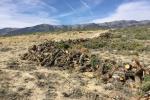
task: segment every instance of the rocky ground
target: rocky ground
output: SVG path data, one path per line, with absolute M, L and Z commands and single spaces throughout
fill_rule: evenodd
M 48 63 L 48 66 L 44 67 L 39 63 L 33 59 L 29 60 L 30 59 L 21 59 L 22 55 L 28 53 L 29 47 L 34 48 L 33 45 L 41 44 L 36 38 L 24 40 L 17 42 L 19 37 L 13 41 L 11 37 L 6 39 L 8 41 L 4 41 L 4 39 L 1 39 L 0 44 L 0 99 L 3 100 L 132 100 L 136 100 L 140 99 L 141 93 L 140 89 L 134 88 L 124 85 L 120 81 L 110 82 L 105 83 L 98 74 L 96 70 L 90 70 L 82 72 L 77 70 L 75 72 L 74 68 L 76 68 L 74 64 L 72 65 L 73 69 L 66 69 L 58 67 L 51 67 Z M 130 62 L 134 57 L 133 55 L 129 56 L 121 55 L 114 52 L 112 53 L 107 51 L 91 50 L 87 54 L 91 54 L 86 58 L 91 59 L 91 55 L 94 54 L 98 55 L 104 59 L 108 59 L 118 61 L 117 64 L 120 60 L 123 62 Z M 150 54 L 140 53 L 139 58 L 140 62 L 146 63 L 146 65 L 150 64 Z M 99 36 L 101 32 L 95 32 L 87 34 L 92 37 Z M 74 37 L 80 38 L 84 35 L 77 34 L 77 36 L 74 32 Z M 53 38 L 55 40 L 60 40 L 60 36 Z M 48 37 L 46 41 L 51 40 Z M 29 58 L 35 57 L 31 55 Z M 44 42 L 46 37 L 45 36 L 43 40 Z M 69 38 L 65 38 L 66 41 Z M 58 66 L 53 64 L 52 66 Z M 26 38 L 28 37 L 30 36 L 26 36 Z M 83 34 L 86 35 L 86 33 Z

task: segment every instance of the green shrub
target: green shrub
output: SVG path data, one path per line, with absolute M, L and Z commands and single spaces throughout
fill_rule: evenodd
M 150 81 L 148 82 L 144 82 L 142 85 L 142 89 L 145 93 L 146 92 L 150 90 Z
M 146 33 L 142 32 L 141 33 L 137 33 L 135 36 L 136 39 L 143 40 L 150 40 L 150 33 Z
M 110 39 L 106 39 L 98 38 L 97 39 L 93 39 L 83 44 L 83 45 L 85 48 L 96 49 L 107 47 L 109 43 L 108 40 Z
M 110 45 L 111 49 L 122 50 L 138 50 L 139 51 L 143 49 L 144 47 L 141 43 L 134 41 L 126 41 L 118 40 L 114 40 L 116 41 L 112 41 Z
M 148 75 L 147 74 L 144 78 L 144 82 L 150 82 L 150 76 Z
M 98 49 L 99 47 L 98 42 L 85 42 L 87 43 L 83 44 L 84 47 L 92 49 Z
M 100 64 L 100 60 L 99 59 L 96 55 L 92 55 L 91 58 L 91 59 L 90 63 L 93 68 L 97 68 L 95 67 Z
M 150 31 L 149 27 L 143 26 L 139 26 L 141 27 L 132 27 L 117 29 L 112 31 L 112 33 L 116 35 L 117 37 L 117 35 L 121 35 L 120 39 L 123 35 L 124 35 L 128 36 L 126 37 L 131 39 L 146 40 L 150 40 Z
M 150 90 L 150 76 L 146 75 L 144 78 L 142 85 L 142 89 L 145 93 L 146 92 Z
M 57 47 L 62 49 L 66 49 L 70 48 L 70 45 L 67 43 L 63 41 L 62 41 L 58 43 L 57 46 Z

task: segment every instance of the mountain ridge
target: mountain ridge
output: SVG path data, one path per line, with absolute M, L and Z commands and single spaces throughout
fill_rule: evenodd
M 150 20 L 144 20 L 140 21 L 132 20 L 120 20 L 118 21 L 107 22 L 101 23 L 94 23 L 84 24 L 68 25 L 56 25 L 44 24 L 40 24 L 35 26 L 22 28 L 6 28 L 0 29 L 0 35 L 20 35 L 33 33 L 38 32 L 48 32 L 63 31 L 79 30 L 86 30 L 101 29 L 119 28 L 124 28 L 132 26 L 137 26 L 150 25 Z

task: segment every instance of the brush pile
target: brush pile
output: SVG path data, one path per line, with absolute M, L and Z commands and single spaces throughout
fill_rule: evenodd
M 77 66 L 82 66 L 83 68 L 86 67 L 90 66 L 89 63 L 90 59 L 90 55 L 88 53 L 80 51 L 81 50 L 73 50 L 71 49 L 73 45 L 83 42 L 87 41 L 88 40 L 81 39 L 79 40 L 74 40 L 64 41 L 56 42 L 50 41 L 43 43 L 39 45 L 34 45 L 27 50 L 29 51 L 22 56 L 21 57 L 22 60 L 28 60 L 33 61 L 42 66 L 49 67 L 58 67 L 66 69 L 67 68 L 73 68 Z

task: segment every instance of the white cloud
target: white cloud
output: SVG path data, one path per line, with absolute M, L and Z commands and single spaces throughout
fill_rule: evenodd
M 60 23 L 59 20 L 57 20 L 53 18 L 50 17 L 49 12 L 47 12 L 41 9 L 44 7 L 46 7 L 48 8 L 50 12 L 54 13 L 58 10 L 52 6 L 45 4 L 47 3 L 42 2 L 42 0 L 1 0 L 0 3 L 0 28 L 9 27 L 24 27 L 31 26 L 44 23 L 51 24 L 58 24 Z M 31 11 L 32 13 L 29 12 Z
M 138 0 L 136 1 L 125 3 L 119 6 L 114 13 L 109 15 L 108 17 L 102 18 L 97 19 L 92 21 L 92 22 L 96 23 L 107 22 L 117 20 L 150 20 L 150 1 L 146 0 Z

